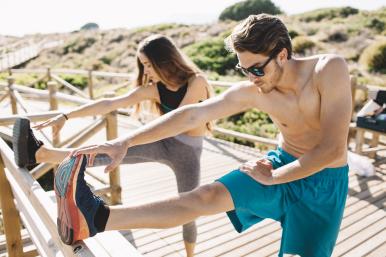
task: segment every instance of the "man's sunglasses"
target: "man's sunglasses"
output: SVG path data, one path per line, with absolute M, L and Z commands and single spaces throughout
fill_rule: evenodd
M 253 76 L 261 77 L 265 75 L 264 69 L 273 58 L 278 54 L 274 53 L 269 56 L 269 57 L 262 65 L 258 66 L 254 65 L 250 67 L 247 68 L 241 67 L 239 63 L 236 65 L 236 69 L 240 70 L 245 76 L 248 76 L 250 72 Z

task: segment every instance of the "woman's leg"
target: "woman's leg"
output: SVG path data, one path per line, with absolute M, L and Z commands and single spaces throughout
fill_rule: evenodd
M 200 159 L 192 154 L 188 160 L 181 159 L 181 161 L 174 163 L 174 170 L 176 177 L 179 194 L 180 193 L 188 192 L 194 190 L 199 185 L 200 175 Z M 191 222 L 183 225 L 183 236 L 186 252 L 188 257 L 194 256 L 194 250 L 196 242 L 197 236 L 197 227 L 195 221 Z
M 179 141 L 174 139 L 174 144 L 179 145 L 178 149 L 177 146 L 170 156 L 171 165 L 176 177 L 178 191 L 180 194 L 186 192 L 192 191 L 199 186 L 200 178 L 200 160 L 202 149 L 202 143 L 198 146 L 193 146 L 185 144 L 181 144 Z M 187 256 L 189 257 L 194 255 L 194 250 L 196 242 L 197 236 L 197 229 L 195 221 L 193 221 L 183 225 L 183 238 L 185 246 Z M 190 138 L 185 138 L 186 141 Z

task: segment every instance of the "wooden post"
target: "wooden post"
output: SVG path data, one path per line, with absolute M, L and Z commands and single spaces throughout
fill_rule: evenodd
M 57 83 L 54 81 L 49 81 L 47 84 L 47 85 L 49 92 L 49 97 L 50 111 L 59 109 L 58 108 L 58 102 L 56 97 L 57 89 Z M 59 134 L 58 136 L 52 139 L 53 145 L 54 146 L 58 146 L 60 142 L 60 139 Z M 53 131 L 52 132 L 53 134 Z
M 12 114 L 17 114 L 17 102 L 14 95 L 13 94 L 13 89 L 12 87 L 15 81 L 15 79 L 11 76 L 9 77 L 8 78 L 8 90 L 10 98 L 12 111 Z
M 121 202 L 121 196 L 120 175 L 120 171 L 118 166 L 117 168 L 109 173 L 110 185 L 112 189 L 111 194 L 111 204 L 113 205 L 122 203 Z M 106 115 L 106 134 L 107 140 L 111 140 L 117 138 L 118 134 L 117 112 L 116 110 L 115 110 Z M 112 92 L 106 92 L 104 95 L 105 98 L 109 98 L 114 97 L 115 94 Z
M 93 79 L 92 70 L 89 70 L 88 73 L 88 85 L 89 97 L 90 99 L 94 99 L 93 90 Z
M 377 147 L 379 143 L 379 140 L 380 134 L 376 132 L 373 132 L 372 135 L 372 139 L 370 143 L 370 147 L 373 148 L 373 147 Z M 373 159 L 376 157 L 376 151 L 373 151 L 369 153 L 369 157 Z
M 365 130 L 360 128 L 357 128 L 356 131 L 356 136 L 355 147 L 355 151 L 357 154 L 361 154 L 362 152 L 362 147 L 364 142 L 364 138 Z
M 21 238 L 21 234 L 20 230 L 21 228 L 20 221 L 20 217 L 14 203 L 13 196 L 10 185 L 6 177 L 4 169 L 4 165 L 1 155 L 0 158 L 0 199 L 2 207 L 3 214 L 4 228 L 7 245 L 8 257 L 23 257 L 23 248 Z
M 51 70 L 48 66 L 47 71 L 47 81 L 51 81 L 52 77 L 51 79 Z

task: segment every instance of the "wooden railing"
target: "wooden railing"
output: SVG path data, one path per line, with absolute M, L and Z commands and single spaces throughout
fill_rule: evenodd
M 105 232 L 70 246 L 63 244 L 57 232 L 56 220 L 57 218 L 57 211 L 56 203 L 51 199 L 49 194 L 42 189 L 40 185 L 30 173 L 26 169 L 18 167 L 14 161 L 13 153 L 4 140 L 0 138 L 0 200 L 2 209 L 8 256 L 12 257 L 39 256 L 85 256 L 89 257 L 93 256 L 97 257 L 104 256 L 141 256 L 133 246 L 117 231 L 113 231 Z M 21 222 L 27 230 L 36 248 L 29 251 L 23 250 L 23 245 L 21 239 Z

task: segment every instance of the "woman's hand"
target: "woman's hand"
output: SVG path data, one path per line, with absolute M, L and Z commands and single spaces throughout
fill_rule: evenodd
M 61 130 L 65 123 L 66 119 L 64 115 L 62 114 L 60 114 L 40 124 L 33 126 L 34 129 L 40 130 L 45 127 L 52 126 L 53 130 L 53 136 L 55 139 L 58 135 L 60 130 Z
M 250 176 L 257 181 L 262 184 L 267 185 L 273 185 L 274 183 L 272 173 L 273 170 L 272 165 L 270 161 L 266 159 L 260 159 L 256 161 L 249 161 L 245 163 L 240 166 L 240 170 Z
M 84 154 L 89 156 L 88 161 L 88 165 L 92 167 L 96 154 L 107 154 L 111 159 L 111 163 L 105 167 L 105 172 L 107 173 L 113 170 L 118 166 L 119 166 L 122 160 L 125 156 L 127 151 L 127 145 L 120 141 L 116 141 L 112 140 L 113 141 L 108 141 L 102 144 L 88 146 L 84 146 L 76 149 L 72 151 L 70 155 L 77 156 L 75 155 Z

